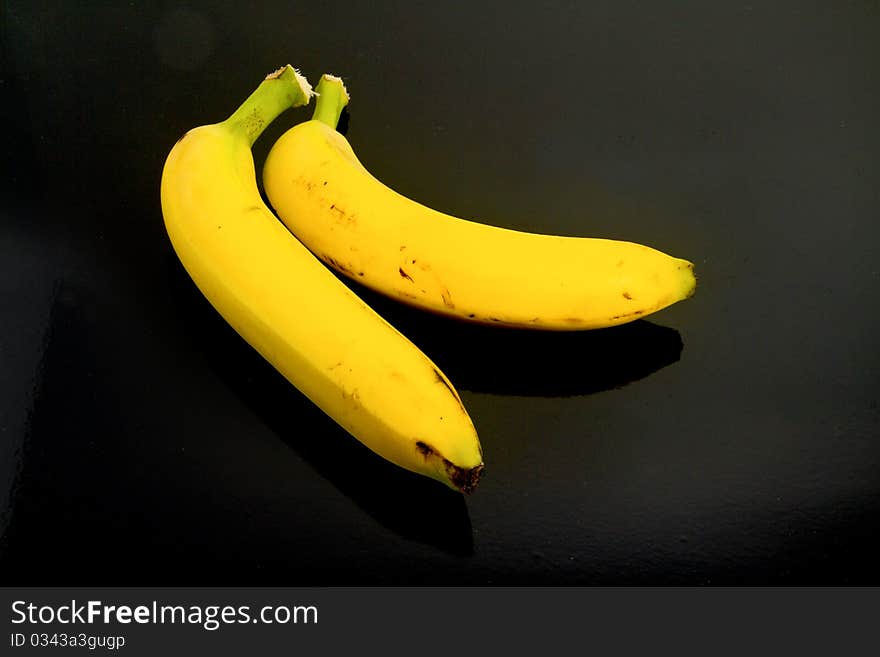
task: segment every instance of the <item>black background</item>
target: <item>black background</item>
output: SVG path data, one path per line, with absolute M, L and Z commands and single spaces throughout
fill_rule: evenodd
M 880 580 L 880 412 L 878 408 L 878 312 L 880 7 L 877 2 L 569 2 L 527 7 L 502 2 L 309 3 L 16 2 L 2 5 L 2 121 L 5 147 L 0 233 L 2 317 L 0 384 L 0 578 L 15 585 L 657 584 L 876 583 Z M 635 240 L 696 262 L 700 284 L 696 296 L 644 321 L 606 331 L 550 335 L 478 328 L 430 317 L 364 293 L 367 299 L 429 354 L 456 384 L 481 436 L 487 467 L 480 488 L 468 499 L 385 463 L 343 433 L 249 349 L 204 301 L 177 261 L 163 229 L 158 192 L 162 163 L 175 140 L 190 127 L 224 119 L 268 72 L 289 62 L 315 82 L 324 71 L 343 76 L 352 95 L 346 134 L 366 167 L 392 187 L 437 209 L 517 229 Z M 257 169 L 274 139 L 310 110 L 280 116 L 255 146 Z

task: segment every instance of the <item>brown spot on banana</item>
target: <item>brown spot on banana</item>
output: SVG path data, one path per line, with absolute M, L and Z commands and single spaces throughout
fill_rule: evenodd
M 401 277 L 406 279 L 410 281 L 410 282 L 414 282 L 411 276 L 401 267 L 399 269 L 399 273 Z
M 347 223 L 352 224 L 356 223 L 356 217 L 354 214 L 350 214 L 344 209 L 340 207 L 334 203 L 332 203 L 329 209 L 333 211 L 337 214 L 336 220 L 340 223 Z
M 422 441 L 417 441 L 415 446 L 419 454 L 424 458 L 426 462 L 432 459 L 437 459 L 441 460 L 448 478 L 453 485 L 461 492 L 465 494 L 471 494 L 476 488 L 485 466 L 482 463 L 470 469 L 464 468 L 457 466 L 447 459 L 430 445 Z
M 360 397 L 359 392 L 357 388 L 353 388 L 350 392 L 343 388 L 342 387 L 341 392 L 343 399 L 349 401 L 354 405 L 358 405 L 360 402 Z
M 467 469 L 456 466 L 445 458 L 443 461 L 447 474 L 454 485 L 464 494 L 469 495 L 475 490 L 483 473 L 484 467 L 483 463 L 473 468 Z
M 330 266 L 344 273 L 351 275 L 353 274 L 352 270 L 350 267 L 343 264 L 331 256 L 325 254 L 321 254 L 319 258 Z
M 619 314 L 611 317 L 610 320 L 617 320 L 624 319 L 632 317 L 636 317 L 645 313 L 645 310 L 641 309 L 630 312 Z

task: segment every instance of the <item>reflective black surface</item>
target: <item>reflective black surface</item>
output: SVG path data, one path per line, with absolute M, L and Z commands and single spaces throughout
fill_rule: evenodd
M 880 415 L 878 404 L 880 154 L 880 11 L 876 3 L 563 3 L 541 10 L 496 3 L 265 4 L 246 11 L 237 3 L 8 3 L 2 8 L 2 117 L 7 143 L 0 215 L 3 314 L 0 431 L 0 581 L 9 584 L 258 584 L 879 583 Z M 262 361 L 207 305 L 176 260 L 162 226 L 158 192 L 163 157 L 185 129 L 225 118 L 266 73 L 288 62 L 315 81 L 324 70 L 344 76 L 352 94 L 346 135 L 371 172 L 403 193 L 447 212 L 525 230 L 631 239 L 695 261 L 700 282 L 696 297 L 635 324 L 588 334 L 532 334 L 460 325 L 360 292 L 434 358 L 459 389 L 481 435 L 487 466 L 481 487 L 468 499 L 386 464 L 347 436 Z M 255 146 L 258 167 L 274 138 L 309 112 L 283 114 Z

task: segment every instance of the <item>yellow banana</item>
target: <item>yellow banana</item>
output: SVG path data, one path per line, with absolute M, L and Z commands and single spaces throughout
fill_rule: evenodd
M 289 66 L 269 75 L 230 118 L 220 123 L 198 127 L 186 133 L 171 150 L 162 173 L 161 202 L 166 229 L 178 257 L 200 290 L 232 327 L 298 389 L 361 442 L 389 461 L 465 492 L 473 491 L 483 467 L 480 445 L 473 425 L 450 381 L 428 357 L 368 306 L 296 240 L 264 204 L 258 191 L 251 146 L 266 126 L 286 108 L 307 104 L 312 92 L 308 82 Z
M 421 308 L 475 322 L 551 330 L 594 329 L 636 320 L 690 296 L 696 288 L 693 264 L 640 244 L 607 239 L 557 236 L 514 231 L 458 218 L 431 209 L 397 193 L 372 176 L 359 161 L 347 139 L 334 129 L 349 96 L 340 78 L 325 74 L 317 86 L 318 97 L 313 119 L 294 126 L 278 139 L 267 157 L 263 172 L 264 189 L 277 215 L 302 242 L 328 265 L 370 288 Z

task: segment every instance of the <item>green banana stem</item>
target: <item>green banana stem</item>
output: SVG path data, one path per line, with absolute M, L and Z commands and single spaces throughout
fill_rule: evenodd
M 256 89 L 229 118 L 222 122 L 225 127 L 246 139 L 251 146 L 270 123 L 283 112 L 289 108 L 307 105 L 314 92 L 306 79 L 288 64 L 267 76 Z
M 321 78 L 316 87 L 316 104 L 313 119 L 324 123 L 335 130 L 338 124 L 342 111 L 349 101 L 349 96 L 341 78 L 325 73 Z

